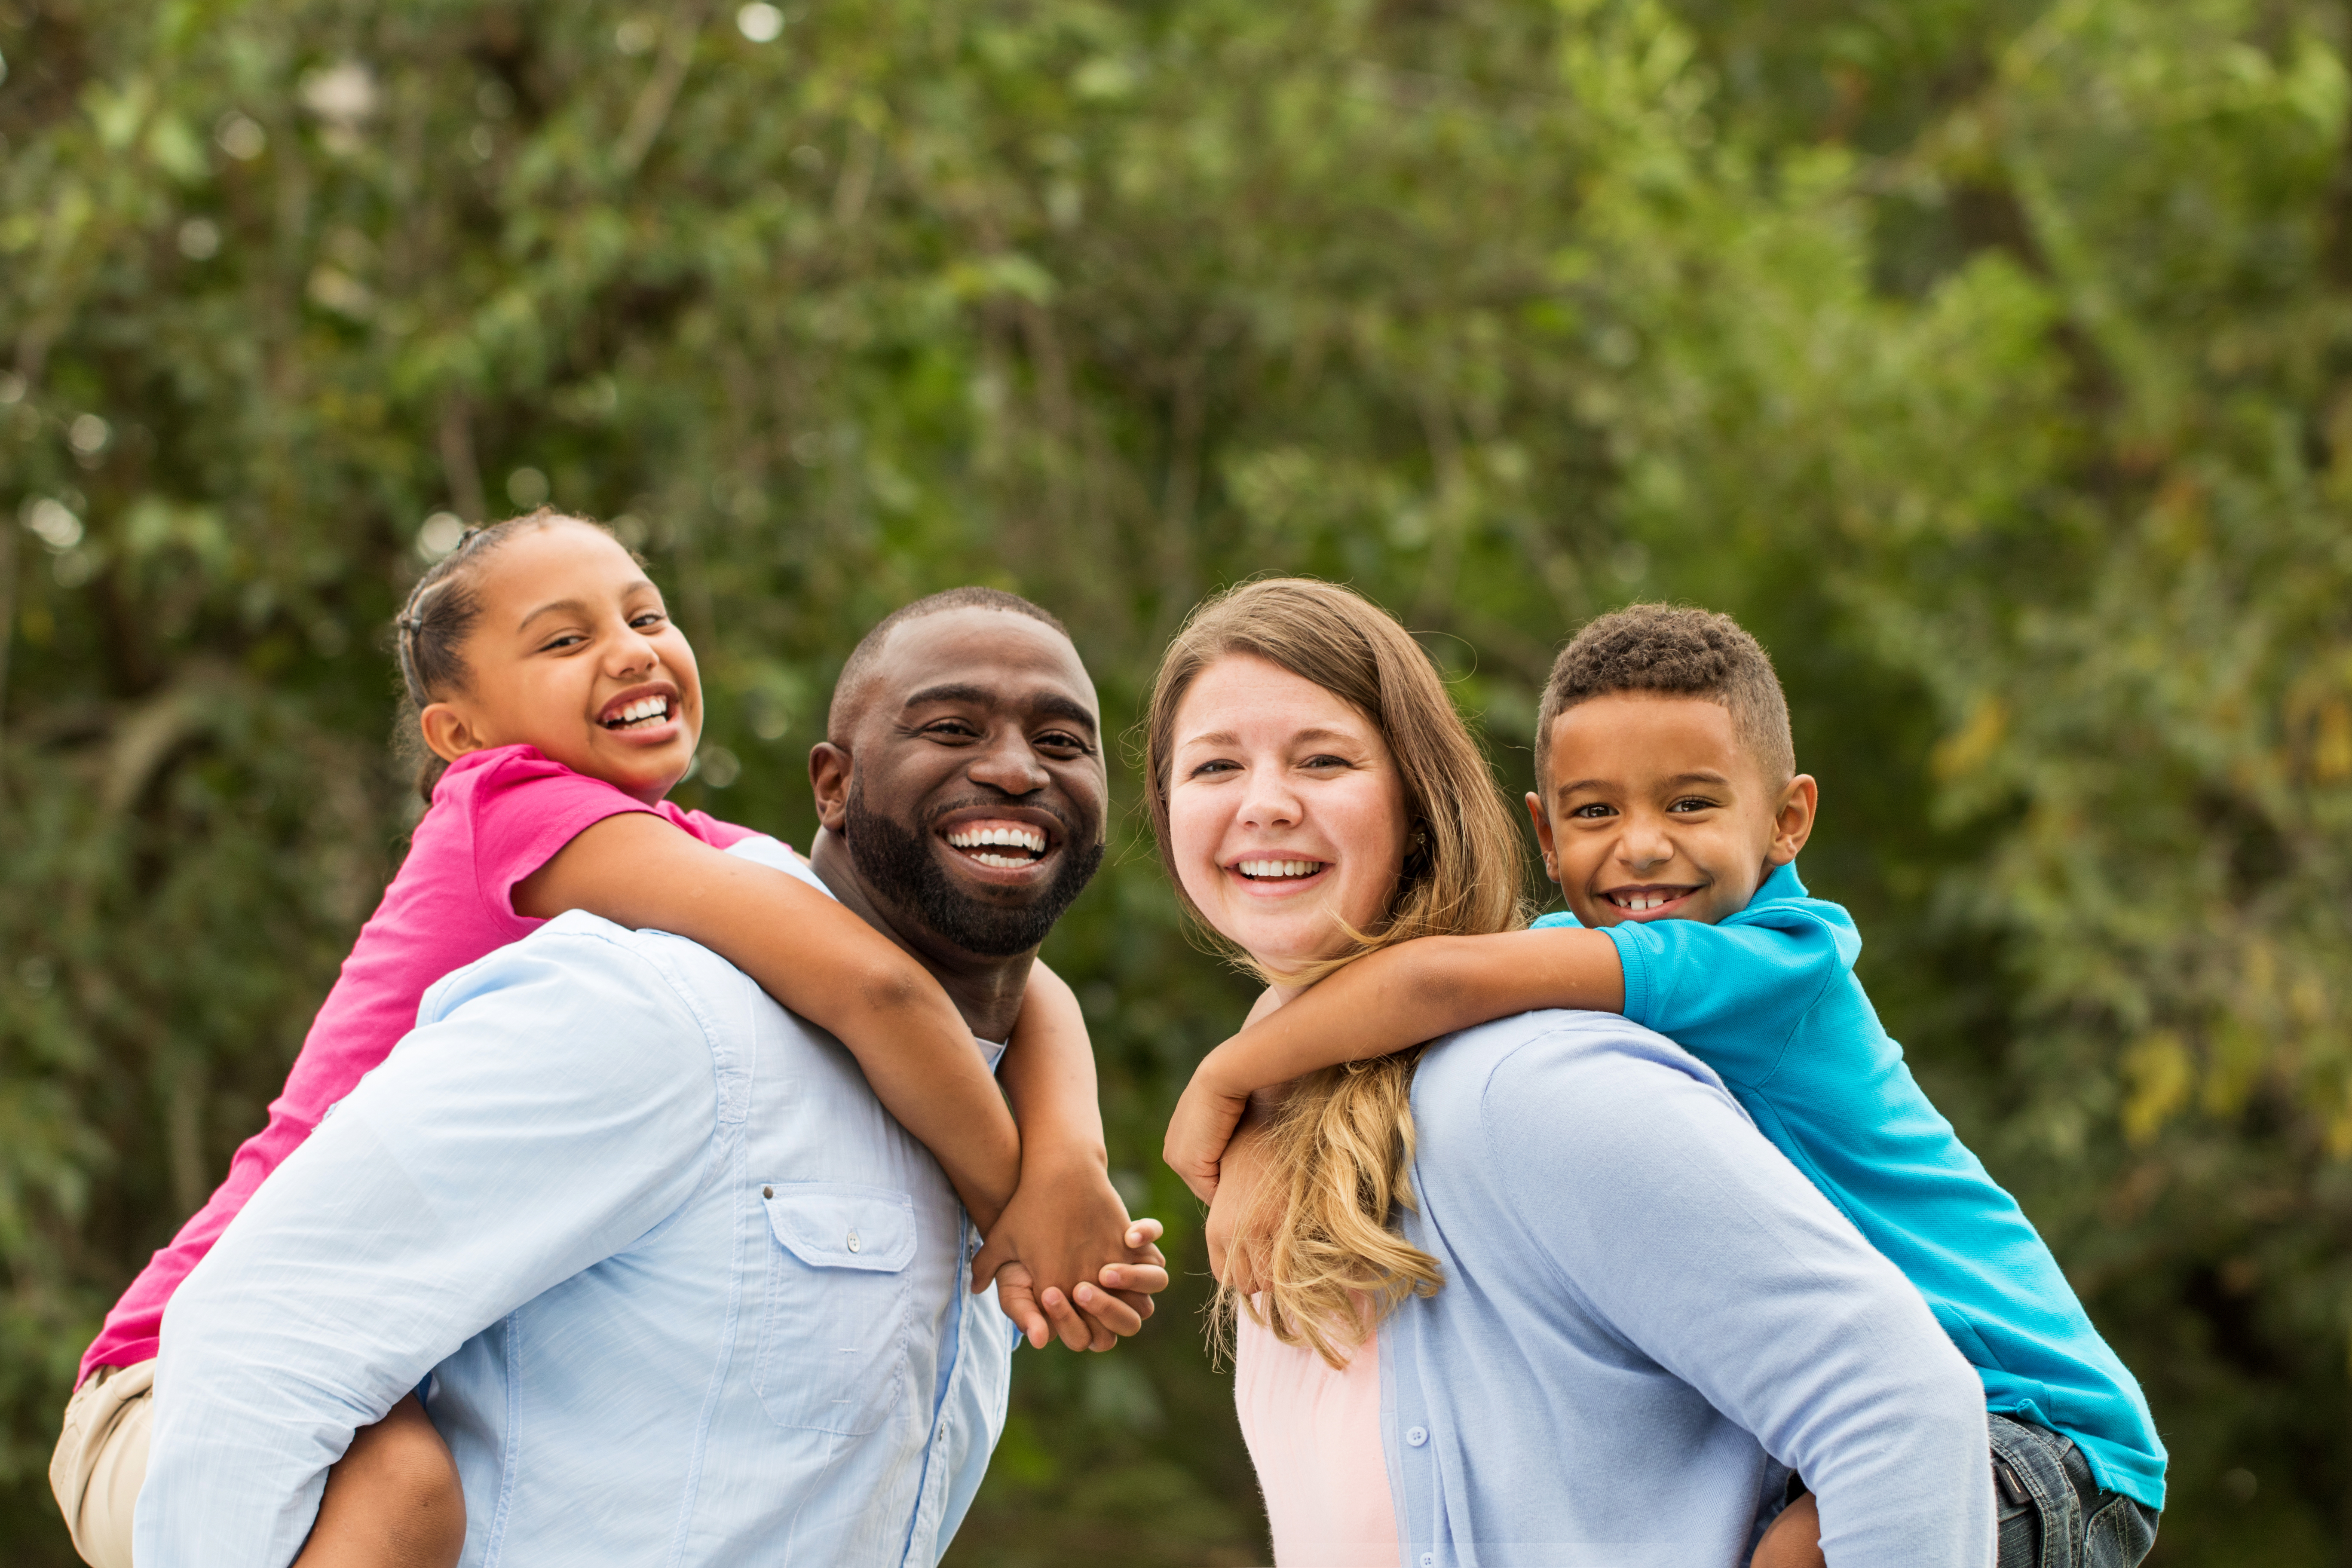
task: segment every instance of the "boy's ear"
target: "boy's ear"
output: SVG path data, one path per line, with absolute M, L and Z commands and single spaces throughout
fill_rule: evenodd
M 436 702 L 424 707 L 419 716 L 420 729 L 426 746 L 446 763 L 453 763 L 467 754 L 484 749 L 487 742 L 457 709 L 446 702 Z
M 854 765 L 850 752 L 827 741 L 814 745 L 809 755 L 809 770 L 816 808 L 823 828 L 837 834 L 844 830 Z
M 1778 867 L 1794 861 L 1808 839 L 1816 817 L 1818 804 L 1818 784 L 1812 775 L 1798 774 L 1784 788 L 1775 812 L 1773 838 L 1766 857 L 1768 865 Z
M 1552 827 L 1540 794 L 1529 791 L 1524 797 L 1540 848 L 1542 860 L 1548 878 L 1557 884 L 1560 881 Z

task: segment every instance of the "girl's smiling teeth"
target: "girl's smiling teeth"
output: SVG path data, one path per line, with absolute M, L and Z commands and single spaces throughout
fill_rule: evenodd
M 628 704 L 603 721 L 606 728 L 614 730 L 642 728 L 662 721 L 669 716 L 670 700 L 661 696 L 650 696 Z
M 1262 858 L 1238 861 L 1234 868 L 1244 878 L 1255 880 L 1303 879 L 1318 874 L 1328 863 L 1315 860 Z
M 998 868 L 1023 868 L 1042 858 L 1046 849 L 1046 837 L 1042 829 L 1020 824 L 974 823 L 950 829 L 944 836 L 950 847 L 961 850 L 982 865 Z M 995 852 L 999 847 L 1019 851 L 1013 855 Z

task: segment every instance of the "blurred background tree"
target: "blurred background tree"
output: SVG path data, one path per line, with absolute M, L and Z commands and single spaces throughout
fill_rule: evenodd
M 803 759 L 837 663 L 866 624 L 911 595 L 969 580 L 1018 588 L 1069 619 L 1117 726 L 1130 722 L 1163 639 L 1201 595 L 1252 573 L 1305 571 L 1354 582 L 1425 633 L 1515 793 L 1549 653 L 1587 616 L 1636 597 L 1684 597 L 1738 613 L 1775 651 L 1826 806 L 1808 877 L 1863 919 L 1865 977 L 1930 1090 L 2040 1224 L 2149 1395 L 2175 1458 L 2159 1564 L 2352 1563 L 2352 174 L 2343 8 L 2309 0 L 841 0 L 820 5 L 0 0 L 0 1529 L 14 1563 L 70 1563 L 41 1474 L 77 1357 L 120 1287 L 205 1194 L 268 1100 L 417 811 L 388 760 L 387 622 L 408 581 L 467 521 L 551 501 L 608 518 L 650 555 L 704 661 L 710 730 L 682 800 L 807 841 Z M 1146 1339 L 1108 1358 L 1022 1353 L 1011 1426 L 955 1563 L 1257 1563 L 1265 1552 L 1249 1467 L 1187 1309 L 1200 1300 L 1197 1215 L 1155 1158 L 1165 1108 L 1248 1000 L 1239 979 L 1187 945 L 1132 813 L 1108 868 L 1047 949 L 1090 1010 L 1119 1179 L 1194 1276 Z

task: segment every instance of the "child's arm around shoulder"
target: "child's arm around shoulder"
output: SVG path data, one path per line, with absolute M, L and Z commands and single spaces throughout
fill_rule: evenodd
M 1199 1065 L 1172 1117 L 1162 1156 L 1197 1194 L 1207 1201 L 1215 1192 L 1219 1162 L 1252 1094 L 1319 1068 L 1382 1057 L 1493 1019 L 1549 1006 L 1617 1012 L 1623 1007 L 1624 980 L 1615 944 L 1601 931 L 1554 929 L 1472 936 L 1425 937 L 1368 954 L 1270 1012 L 1264 998 L 1243 1031 L 1209 1053 Z
M 514 889 L 516 913 L 545 919 L 579 908 L 629 928 L 663 930 L 698 942 L 744 971 L 781 1005 L 836 1036 L 856 1059 L 882 1104 L 936 1157 L 983 1234 L 992 1227 L 1016 1185 L 1021 1150 L 1013 1118 L 961 1014 L 933 977 L 905 952 L 832 898 L 783 872 L 711 847 L 653 814 L 628 811 L 589 826 Z

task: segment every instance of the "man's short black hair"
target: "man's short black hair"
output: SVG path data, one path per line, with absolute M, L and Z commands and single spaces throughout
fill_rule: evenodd
M 847 745 L 862 702 L 862 693 L 891 633 L 905 623 L 941 613 L 968 608 L 995 610 L 1024 616 L 1042 623 L 1067 639 L 1068 632 L 1057 616 L 1030 600 L 1006 591 L 978 585 L 967 585 L 937 593 L 901 606 L 877 623 L 853 649 L 836 681 L 828 714 L 827 740 L 835 745 Z
M 1787 783 L 1795 773 L 1792 735 L 1785 699 L 1767 650 L 1730 616 L 1689 606 L 1648 602 L 1627 606 L 1590 621 L 1559 656 L 1549 677 L 1539 706 L 1535 744 L 1538 791 L 1549 794 L 1549 755 L 1554 724 L 1563 712 L 1588 700 L 1625 691 L 1688 697 L 1713 701 L 1728 710 L 1742 743 L 1754 753 L 1770 787 Z

